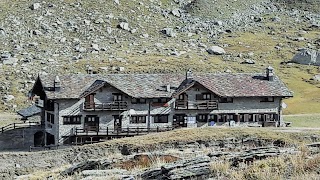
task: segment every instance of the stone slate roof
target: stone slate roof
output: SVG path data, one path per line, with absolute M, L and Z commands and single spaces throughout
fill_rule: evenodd
M 84 97 L 88 94 L 94 92 L 106 84 L 108 84 L 118 89 L 129 96 L 137 98 L 146 98 L 169 97 L 176 95 L 184 91 L 184 88 L 191 88 L 190 84 L 197 82 L 214 93 L 222 97 L 252 97 L 256 96 L 263 97 L 269 96 L 290 97 L 293 95 L 292 94 L 282 81 L 275 75 L 273 81 L 269 81 L 266 79 L 264 74 L 246 74 L 242 73 L 240 74 L 193 74 L 193 81 L 189 82 L 185 82 L 185 75 L 179 74 L 120 74 L 98 75 L 80 74 L 82 75 L 67 75 L 59 76 L 61 83 L 61 87 L 60 91 L 49 91 L 50 87 L 53 87 L 55 76 L 41 76 L 40 78 L 42 83 L 46 90 L 46 94 L 49 99 L 78 99 Z M 171 92 L 166 91 L 166 86 L 171 85 Z
M 223 97 L 256 97 L 254 96 L 263 97 L 271 96 L 280 97 L 291 97 L 292 93 L 279 78 L 280 77 L 274 76 L 274 81 L 267 81 L 265 74 L 248 74 L 241 73 L 237 74 L 209 74 L 195 75 L 194 80 L 216 94 Z
M 59 92 L 55 91 L 49 90 L 54 88 L 54 80 L 56 76 L 54 75 L 45 75 L 47 76 L 42 75 L 39 77 L 45 90 L 46 96 L 47 94 L 48 99 L 78 99 L 80 94 L 86 90 L 89 87 L 98 79 L 100 79 L 100 76 L 95 74 L 72 74 L 68 75 L 63 75 L 59 76 L 61 83 L 61 88 Z
M 89 93 L 93 92 L 101 87 L 105 84 L 109 84 L 114 87 L 118 89 L 124 93 L 132 97 L 139 98 L 149 98 L 166 97 L 170 97 L 175 90 L 168 92 L 166 86 L 169 85 L 176 89 L 180 85 L 184 78 L 185 77 L 181 75 L 169 74 L 114 74 L 112 75 L 106 75 L 101 79 L 94 82 L 85 92 L 80 95 L 80 97 L 84 97 Z
M 33 105 L 31 106 L 26 108 L 18 111 L 17 113 L 22 116 L 25 117 L 29 117 L 40 114 L 41 112 L 41 108 L 36 106 L 37 105 Z

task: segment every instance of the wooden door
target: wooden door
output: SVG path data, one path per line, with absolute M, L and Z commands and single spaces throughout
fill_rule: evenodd
M 91 94 L 85 97 L 85 109 L 94 109 L 95 105 L 94 100 L 94 94 Z
M 173 119 L 174 119 L 173 123 L 173 127 L 176 128 L 187 127 L 186 119 L 186 115 L 184 114 L 177 114 L 175 115 L 174 115 Z
M 98 132 L 99 130 L 99 117 L 97 116 L 86 116 L 85 119 L 84 124 L 84 128 L 86 132 L 90 131 L 94 131 Z

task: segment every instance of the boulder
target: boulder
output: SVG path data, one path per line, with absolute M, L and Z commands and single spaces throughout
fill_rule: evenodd
M 127 22 L 122 22 L 117 26 L 119 27 L 124 30 L 130 31 L 128 30 L 130 30 L 129 25 Z
M 226 53 L 224 49 L 218 46 L 211 46 L 211 47 L 207 49 L 207 52 L 210 54 L 218 55 L 222 55 Z
M 320 81 L 320 74 L 316 74 L 318 75 L 315 75 L 310 79 L 316 81 Z
M 150 179 L 169 179 L 173 180 L 178 179 L 206 179 L 209 177 L 211 170 L 210 172 L 210 168 L 209 161 L 210 163 L 210 158 L 206 156 L 202 156 L 200 157 L 196 157 L 194 158 L 177 161 L 173 163 L 169 163 L 162 166 L 160 168 L 150 169 L 141 174 L 141 179 L 145 180 Z
M 40 3 L 35 3 L 31 5 L 30 8 L 32 10 L 36 10 L 40 8 L 41 7 Z
M 174 16 L 179 17 L 181 16 L 180 11 L 179 9 L 173 9 L 171 12 Z
M 100 169 L 104 169 L 108 168 L 111 164 L 111 162 L 107 160 L 103 159 L 101 160 L 89 160 L 73 165 L 67 169 L 61 172 L 61 175 L 72 175 L 77 172 L 80 172 L 85 170 L 89 170 Z
M 18 61 L 18 59 L 16 58 L 10 57 L 12 58 L 3 59 L 3 64 L 6 65 L 13 65 L 17 63 Z
M 3 98 L 4 101 L 7 102 L 12 101 L 15 97 L 12 95 L 5 95 Z
M 169 37 L 176 37 L 176 35 L 175 31 L 171 28 L 164 28 L 161 32 L 163 33 Z
M 297 64 L 313 65 L 320 66 L 320 52 L 315 50 L 307 49 L 301 49 L 300 52 L 299 52 L 293 57 L 292 62 L 299 63 Z
M 255 64 L 255 61 L 251 59 L 246 59 L 240 64 Z

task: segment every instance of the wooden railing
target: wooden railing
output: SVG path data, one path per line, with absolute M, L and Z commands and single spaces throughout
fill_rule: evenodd
M 102 103 L 88 102 L 84 102 L 84 110 L 127 110 L 127 102 L 123 101 L 114 101 L 110 102 Z
M 29 127 L 36 125 L 40 125 L 40 122 L 28 122 L 26 123 L 14 123 L 7 125 L 3 127 L 1 127 L 1 131 L 0 132 L 3 133 L 7 131 L 16 129 L 20 128 Z
M 95 135 L 100 136 L 98 135 L 105 136 L 112 136 L 116 135 L 127 136 L 139 135 L 151 133 L 156 132 L 161 132 L 173 130 L 173 127 L 171 126 L 168 126 L 164 127 L 149 128 L 141 127 L 134 127 L 120 128 L 116 129 L 107 127 L 105 128 L 100 128 L 96 131 L 91 131 L 86 129 L 80 128 L 75 128 L 73 136 L 85 135 Z
M 175 109 L 218 109 L 218 100 L 203 100 L 191 101 L 177 100 L 175 103 Z

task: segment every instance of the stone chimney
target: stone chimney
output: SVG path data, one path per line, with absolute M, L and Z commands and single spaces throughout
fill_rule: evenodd
M 193 74 L 191 69 L 189 69 L 186 73 L 186 80 L 189 82 L 193 80 Z
M 171 87 L 169 83 L 167 86 L 166 84 L 166 91 L 169 92 L 171 91 Z
M 88 66 L 87 69 L 87 74 L 93 74 L 93 68 L 90 66 Z
M 274 69 L 270 66 L 269 65 L 266 69 L 266 74 L 268 82 L 269 81 L 273 81 L 274 79 Z
M 61 87 L 61 82 L 58 75 L 57 77 L 56 75 L 54 82 L 54 91 L 59 91 Z

